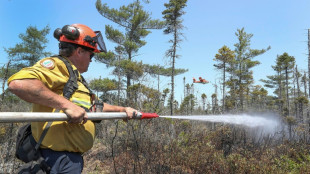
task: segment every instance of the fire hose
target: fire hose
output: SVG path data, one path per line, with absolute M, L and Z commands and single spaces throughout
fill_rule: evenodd
M 24 122 L 38 122 L 59 121 L 68 121 L 68 116 L 64 113 L 58 113 L 38 112 L 0 112 L 0 123 Z M 97 112 L 95 113 L 87 113 L 88 117 L 88 120 L 105 120 L 120 119 L 124 119 L 128 118 L 126 112 Z M 159 117 L 156 113 L 147 113 L 139 112 L 135 114 L 134 113 L 133 119 L 147 119 Z

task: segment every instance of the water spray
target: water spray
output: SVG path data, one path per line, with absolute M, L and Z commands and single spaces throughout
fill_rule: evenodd
M 263 117 L 257 116 L 251 116 L 246 114 L 238 115 L 231 115 L 227 114 L 229 115 L 202 115 L 182 116 L 161 116 L 159 117 L 167 118 L 180 119 L 193 120 L 211 122 L 224 123 L 228 124 L 232 124 L 243 125 L 249 127 L 256 127 L 265 126 L 269 124 L 277 124 L 277 121 Z
M 261 130 L 258 132 L 264 133 L 271 134 L 275 133 L 281 124 L 279 120 L 277 119 L 272 115 L 265 115 L 267 116 L 261 115 L 256 115 L 240 114 L 238 115 L 227 114 L 223 115 L 201 115 L 181 116 L 159 116 L 162 118 L 168 118 L 186 120 L 191 120 L 217 123 L 230 124 L 235 125 L 239 125 L 254 129 Z

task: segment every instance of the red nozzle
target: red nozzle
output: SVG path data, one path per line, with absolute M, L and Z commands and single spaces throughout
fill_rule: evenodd
M 160 116 L 155 113 L 145 113 L 141 112 L 142 116 L 141 115 L 141 119 L 147 119 L 156 118 Z

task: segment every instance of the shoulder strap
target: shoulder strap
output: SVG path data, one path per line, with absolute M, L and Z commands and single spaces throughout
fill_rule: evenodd
M 61 56 L 54 56 L 57 57 L 63 61 L 66 66 L 69 73 L 69 79 L 67 83 L 65 85 L 63 91 L 63 96 L 68 99 L 70 99 L 73 94 L 78 88 L 77 80 L 78 74 L 79 74 L 77 70 L 73 70 L 72 66 L 71 65 L 68 60 L 64 58 Z

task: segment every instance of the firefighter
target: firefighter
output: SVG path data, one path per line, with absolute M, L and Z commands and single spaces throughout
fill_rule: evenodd
M 52 122 L 40 145 L 40 152 L 51 169 L 50 173 L 81 173 L 83 168 L 83 159 L 82 154 L 92 148 L 95 136 L 95 126 L 93 122 L 87 119 L 87 111 L 91 108 L 93 101 L 93 95 L 87 84 L 81 74 L 87 71 L 90 63 L 95 53 L 106 52 L 106 48 L 100 31 L 94 31 L 85 25 L 79 24 L 71 24 L 55 30 L 54 37 L 59 40 L 59 55 L 45 58 L 41 60 L 31 67 L 24 68 L 9 78 L 8 83 L 9 90 L 25 101 L 32 103 L 32 112 L 64 112 L 68 117 L 68 121 L 56 121 Z M 128 119 L 132 118 L 134 113 L 139 111 L 130 107 L 124 107 L 103 103 L 102 112 L 127 112 Z M 48 122 L 32 122 L 31 125 L 32 134 L 36 142 L 38 142 L 45 127 Z

